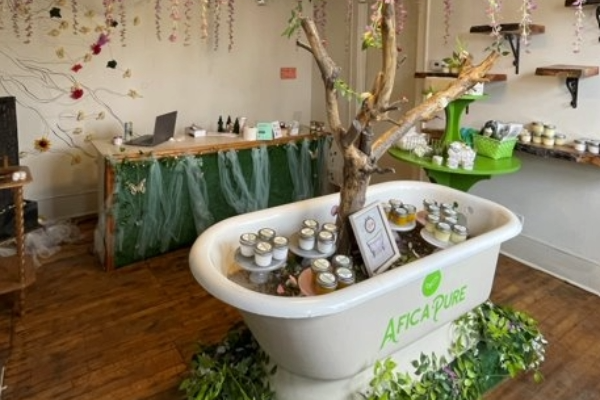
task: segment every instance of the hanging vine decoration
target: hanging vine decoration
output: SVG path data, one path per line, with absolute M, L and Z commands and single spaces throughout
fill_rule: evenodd
M 121 45 L 122 47 L 126 47 L 127 22 L 127 15 L 126 11 L 125 2 L 124 0 L 118 0 L 119 6 L 119 17 L 120 29 L 119 34 Z
M 231 52 L 233 48 L 234 42 L 234 38 L 235 4 L 235 0 L 228 0 L 227 9 L 228 7 L 228 32 L 229 38 L 228 51 Z
M 5 8 L 4 0 L 0 0 L 0 31 L 4 30 L 4 6 Z
M 396 8 L 396 33 L 397 35 L 401 34 L 404 30 L 408 16 L 408 12 L 406 8 L 405 0 L 396 0 L 395 6 Z
M 584 19 L 585 15 L 583 9 L 583 5 L 585 2 L 585 0 L 577 0 L 572 4 L 575 8 L 575 39 L 573 43 L 573 53 L 579 53 L 581 50 L 581 45 L 583 41 L 583 27 Z
M 176 42 L 178 39 L 178 23 L 180 19 L 179 4 L 179 0 L 171 0 L 171 5 L 170 16 L 172 24 L 171 33 L 168 39 L 172 42 Z
M 327 42 L 326 28 L 327 20 L 327 15 L 326 10 L 327 4 L 327 0 L 316 0 L 313 4 L 313 17 L 314 21 L 318 28 L 321 35 L 321 39 L 325 42 Z
M 490 36 L 494 37 L 494 43 L 492 47 L 497 49 L 500 45 L 502 41 L 501 26 L 500 21 L 501 5 L 501 0 L 488 0 L 488 5 L 486 9 L 486 13 L 488 17 L 491 30 Z
M 344 45 L 344 50 L 345 54 L 350 54 L 351 39 L 353 30 L 352 29 L 352 24 L 354 13 L 354 6 L 353 8 L 354 0 L 346 0 L 346 13 L 345 17 L 346 33 L 346 39 Z
M 20 39 L 21 34 L 19 24 L 19 11 L 20 7 L 18 4 L 14 4 L 13 7 L 11 16 L 12 22 L 13 31 L 15 35 L 16 38 Z
M 23 6 L 23 10 L 25 27 L 25 38 L 24 43 L 29 44 L 33 35 L 33 29 L 32 10 L 33 0 L 26 0 Z
M 192 14 L 192 10 L 193 2 L 192 0 L 185 0 L 184 5 L 184 46 L 189 46 L 191 41 Z
M 453 10 L 452 5 L 452 0 L 443 0 L 444 14 L 444 30 L 443 41 L 445 45 L 448 45 L 450 36 L 450 23 L 452 15 Z
M 162 9 L 161 4 L 161 0 L 156 0 L 155 3 L 154 9 L 155 23 L 155 29 L 158 42 L 162 40 L 161 21 L 161 13 Z
M 215 7 L 214 10 L 214 43 L 213 48 L 215 51 L 218 50 L 219 44 L 219 32 L 220 28 L 221 12 L 221 0 L 214 0 Z
M 200 0 L 200 8 L 201 6 L 200 15 L 200 36 L 202 40 L 206 40 L 208 37 L 208 15 L 210 3 L 210 0 Z
M 79 9 L 77 0 L 71 0 L 72 23 L 72 27 L 73 35 L 78 35 L 79 31 Z
M 532 12 L 538 7 L 534 0 L 523 0 L 520 11 L 521 11 L 521 19 L 520 23 L 521 33 L 521 42 L 524 47 L 526 52 L 529 53 L 530 37 L 531 32 L 532 16 Z

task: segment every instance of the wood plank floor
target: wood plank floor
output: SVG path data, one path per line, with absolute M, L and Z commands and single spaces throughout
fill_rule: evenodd
M 212 342 L 218 340 L 239 317 L 236 311 L 213 299 L 193 279 L 187 265 L 188 250 L 184 249 L 109 273 L 103 272 L 91 252 L 94 220 L 79 223 L 83 238 L 75 243 L 63 245 L 61 251 L 44 261 L 37 274 L 37 281 L 27 293 L 24 316 L 14 321 L 15 332 L 12 349 L 8 349 L 10 315 L 5 309 L 0 315 L 0 354 L 6 365 L 4 400 L 105 400 L 168 400 L 181 398 L 178 386 L 189 367 L 189 360 L 197 341 Z M 550 343 L 543 369 L 546 381 L 538 386 L 528 376 L 508 381 L 486 395 L 486 400 L 591 400 L 600 398 L 600 298 L 501 256 L 492 298 L 497 304 L 509 304 L 536 317 Z

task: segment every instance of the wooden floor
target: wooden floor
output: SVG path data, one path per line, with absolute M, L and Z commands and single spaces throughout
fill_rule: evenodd
M 6 365 L 4 400 L 48 400 L 87 399 L 138 400 L 181 399 L 178 386 L 189 367 L 189 360 L 197 341 L 213 342 L 219 339 L 239 317 L 236 311 L 211 298 L 193 279 L 188 269 L 186 249 L 109 273 L 102 271 L 91 253 L 93 220 L 80 224 L 83 239 L 73 244 L 63 245 L 61 251 L 45 261 L 38 270 L 37 281 L 27 293 L 25 316 L 14 321 L 15 332 L 12 349 L 8 349 L 9 312 L 0 313 L 0 340 L 4 339 L 2 355 Z M 600 397 L 600 298 L 501 256 L 492 298 L 497 304 L 509 304 L 538 318 L 549 343 L 546 362 L 542 367 L 547 381 L 537 386 L 528 376 L 508 381 L 486 395 L 485 400 L 592 400 Z

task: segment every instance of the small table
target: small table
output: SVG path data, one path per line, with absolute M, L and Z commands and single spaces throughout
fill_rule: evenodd
M 19 291 L 19 301 L 15 308 L 18 314 L 22 315 L 24 311 L 24 306 L 25 288 L 32 284 L 35 280 L 35 271 L 31 258 L 25 254 L 25 237 L 23 197 L 23 187 L 32 181 L 31 173 L 27 167 L 23 166 L 7 166 L 5 162 L 5 167 L 0 167 L 0 190 L 8 189 L 12 190 L 14 194 L 15 212 L 15 227 L 16 255 L 3 258 L 0 270 L 0 295 Z M 23 179 L 13 180 L 12 173 L 22 174 Z
M 473 170 L 466 170 L 461 168 L 453 169 L 440 165 L 434 164 L 430 158 L 424 158 L 418 157 L 411 152 L 395 148 L 391 148 L 388 152 L 394 158 L 422 167 L 431 181 L 466 192 L 476 183 L 482 180 L 489 179 L 493 176 L 507 174 L 517 172 L 521 166 L 520 160 L 516 157 L 504 158 L 496 160 L 491 158 L 478 155 L 475 159 Z

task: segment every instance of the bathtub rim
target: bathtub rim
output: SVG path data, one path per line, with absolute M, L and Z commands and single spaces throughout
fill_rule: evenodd
M 402 267 L 390 270 L 352 286 L 325 296 L 303 297 L 282 297 L 259 293 L 243 287 L 227 278 L 221 271 L 220 267 L 214 265 L 206 250 L 218 246 L 219 231 L 230 229 L 231 220 L 252 218 L 270 214 L 274 211 L 309 204 L 313 207 L 329 205 L 334 197 L 340 198 L 338 193 L 327 195 L 228 218 L 208 228 L 193 244 L 189 256 L 190 269 L 194 277 L 205 290 L 223 302 L 243 311 L 268 317 L 291 319 L 298 319 L 320 317 L 345 311 L 376 297 L 381 296 L 424 277 L 437 270 L 443 270 L 472 255 L 496 246 L 520 233 L 522 226 L 516 215 L 506 207 L 483 198 L 443 186 L 444 191 L 456 192 L 456 196 L 476 197 L 478 202 L 486 203 L 501 213 L 506 222 L 498 228 L 481 234 L 462 243 L 433 254 Z M 410 181 L 393 181 L 370 186 L 367 195 L 372 191 L 384 192 L 400 184 L 404 187 L 407 185 L 415 187 L 437 185 L 428 182 Z

